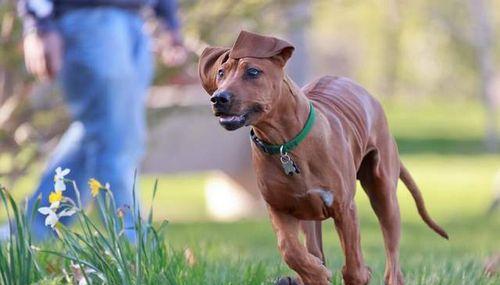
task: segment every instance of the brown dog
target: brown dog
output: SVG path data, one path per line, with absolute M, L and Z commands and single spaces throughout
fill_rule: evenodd
M 360 238 L 356 206 L 354 200 L 356 180 L 360 181 L 380 222 L 384 238 L 387 259 L 385 274 L 385 283 L 393 285 L 404 284 L 399 263 L 400 217 L 396 192 L 398 179 L 402 180 L 411 192 L 423 220 L 436 232 L 447 239 L 447 234 L 428 215 L 419 189 L 400 160 L 396 144 L 391 134 L 381 105 L 360 86 L 350 79 L 326 76 L 300 89 L 286 76 L 283 69 L 295 48 L 283 40 L 242 31 L 232 48 L 206 48 L 201 56 L 199 64 L 199 73 L 204 89 L 210 94 L 214 112 L 223 128 L 234 130 L 243 126 L 252 126 L 252 145 L 253 161 L 261 193 L 267 204 L 270 217 L 277 236 L 278 246 L 285 261 L 298 275 L 296 279 L 281 278 L 276 284 L 330 284 L 331 273 L 324 265 L 325 260 L 322 246 L 321 221 L 333 218 L 345 256 L 345 264 L 342 270 L 344 282 L 349 285 L 367 284 L 371 276 L 369 268 L 365 266 L 360 245 Z M 299 229 L 305 233 L 305 247 L 299 240 Z

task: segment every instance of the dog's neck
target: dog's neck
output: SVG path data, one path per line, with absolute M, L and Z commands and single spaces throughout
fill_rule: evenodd
M 286 74 L 281 85 L 277 101 L 273 107 L 273 108 L 264 119 L 257 124 L 253 126 L 255 133 L 257 137 L 271 144 L 283 144 L 293 139 L 301 131 L 305 124 L 309 115 L 309 102 L 306 96 L 300 89 Z

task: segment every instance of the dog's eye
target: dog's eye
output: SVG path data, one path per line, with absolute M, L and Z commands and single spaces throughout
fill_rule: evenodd
M 251 78 L 257 78 L 262 72 L 259 70 L 255 68 L 248 68 L 246 71 L 247 76 Z
M 224 75 L 224 71 L 221 69 L 220 69 L 217 74 L 218 78 L 222 78 Z

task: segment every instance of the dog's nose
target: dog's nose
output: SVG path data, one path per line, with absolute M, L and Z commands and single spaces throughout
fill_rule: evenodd
M 219 106 L 227 105 L 229 104 L 232 96 L 232 93 L 231 93 L 227 91 L 222 91 L 214 94 L 210 99 L 211 102 L 215 105 L 221 105 Z

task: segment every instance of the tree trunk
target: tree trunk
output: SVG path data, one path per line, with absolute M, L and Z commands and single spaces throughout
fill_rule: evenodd
M 401 28 L 401 12 L 399 0 L 387 0 L 383 2 L 386 4 L 385 15 L 384 55 L 385 61 L 383 66 L 384 70 L 384 77 L 382 83 L 382 95 L 388 97 L 392 97 L 395 95 L 397 86 L 398 74 L 401 50 L 400 44 L 402 31 Z
M 479 90 L 486 113 L 485 132 L 486 132 L 485 143 L 488 150 L 492 152 L 497 151 L 498 143 L 498 131 L 497 118 L 498 106 L 494 97 L 493 82 L 494 68 L 492 52 L 493 42 L 493 34 L 488 5 L 487 0 L 469 0 L 469 9 L 473 27 L 473 39 L 472 43 L 475 51 L 476 61 L 478 66 L 479 86 Z
M 294 81 L 301 87 L 309 81 L 310 69 L 310 61 L 307 43 L 308 42 L 307 37 L 311 14 L 311 2 L 306 0 L 300 0 L 287 8 L 285 12 L 286 16 L 290 21 L 286 30 L 287 37 L 295 47 L 294 55 L 287 64 L 287 72 Z

